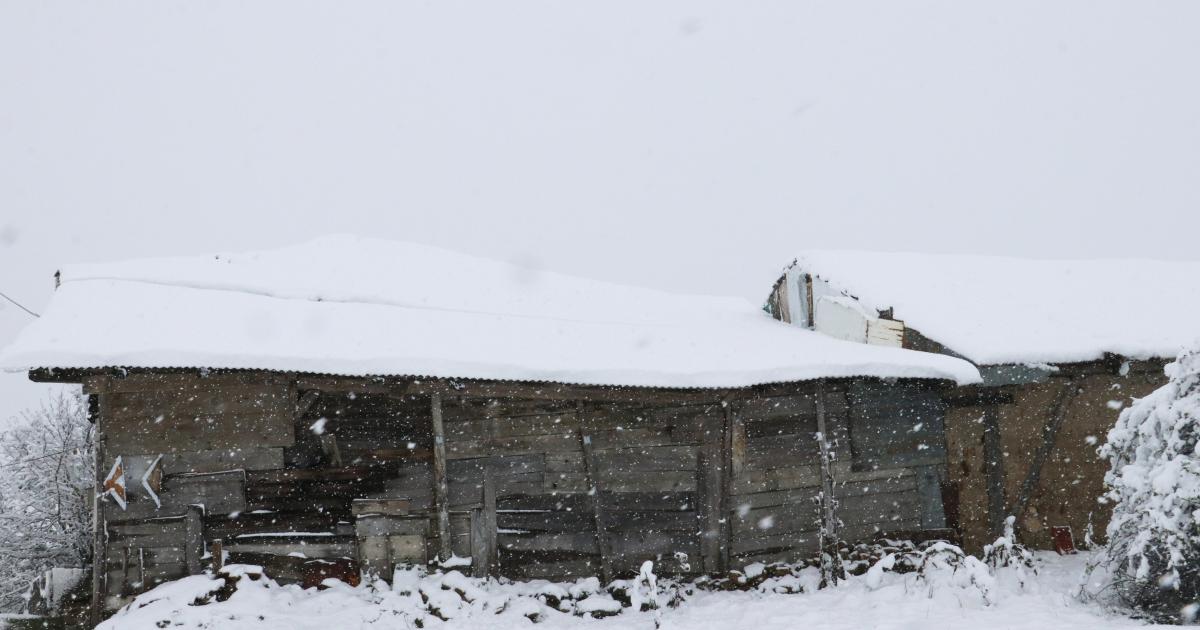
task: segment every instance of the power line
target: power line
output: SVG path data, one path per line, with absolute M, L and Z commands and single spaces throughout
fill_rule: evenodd
M 0 297 L 2 297 L 24 311 L 32 316 L 36 317 L 40 317 L 40 315 L 34 312 L 12 298 L 0 291 Z

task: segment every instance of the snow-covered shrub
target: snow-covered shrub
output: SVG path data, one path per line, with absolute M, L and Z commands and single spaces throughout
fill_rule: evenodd
M 1105 498 L 1115 506 L 1107 532 L 1109 540 L 1105 553 L 1112 588 L 1124 603 L 1158 619 L 1176 619 L 1200 599 L 1200 347 L 1182 352 L 1167 368 L 1168 383 L 1123 411 L 1099 453 L 1110 461 Z
M 921 563 L 917 570 L 917 580 L 927 586 L 929 597 L 933 597 L 940 592 L 955 589 L 977 591 L 985 605 L 995 603 L 996 580 L 988 565 L 979 559 L 963 552 L 961 548 L 945 542 L 938 541 L 930 544 L 923 550 Z
M 1016 541 L 1014 528 L 1015 516 L 1008 516 L 1005 522 L 1004 535 L 998 538 L 995 542 L 984 547 L 982 557 L 983 562 L 990 568 L 996 577 L 1011 578 L 1020 589 L 1028 583 L 1031 573 L 1035 573 L 1033 553 L 1027 548 Z
M 35 578 L 54 567 L 86 567 L 91 561 L 92 501 L 94 493 L 92 477 L 92 425 L 88 420 L 85 400 L 80 393 L 63 393 L 13 419 L 0 441 L 0 519 L 7 533 L 0 544 L 0 610 L 16 611 L 24 606 L 23 595 Z

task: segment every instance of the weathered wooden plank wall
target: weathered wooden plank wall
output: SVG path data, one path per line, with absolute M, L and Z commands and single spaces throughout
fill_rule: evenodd
M 818 520 L 816 497 L 821 483 L 816 433 L 816 383 L 730 391 L 686 392 L 673 396 L 650 390 L 544 387 L 439 391 L 443 444 L 436 444 L 430 391 L 417 387 L 380 386 L 377 380 L 340 379 L 324 392 L 272 374 L 219 375 L 207 378 L 152 374 L 88 384 L 101 402 L 107 438 L 103 468 L 120 455 L 130 471 L 128 509 L 106 504 L 103 513 L 107 544 L 105 595 L 121 597 L 197 570 L 196 523 L 208 548 L 218 541 L 231 558 L 267 562 L 280 578 L 305 579 L 305 561 L 351 557 L 385 576 L 397 562 L 433 561 L 443 544 L 456 556 L 488 555 L 475 561 L 476 572 L 494 572 L 518 578 L 629 574 L 650 558 L 661 572 L 713 572 L 759 560 L 793 560 L 813 554 Z M 825 398 L 843 537 L 854 541 L 882 532 L 939 526 L 940 509 L 927 490 L 945 475 L 939 390 L 925 384 L 843 380 L 826 384 Z M 137 487 L 141 470 L 163 453 L 159 506 Z M 438 526 L 438 496 L 444 496 L 446 525 Z M 445 469 L 443 494 L 434 473 Z

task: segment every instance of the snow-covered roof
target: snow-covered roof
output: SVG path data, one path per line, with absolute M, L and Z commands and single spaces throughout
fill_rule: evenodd
M 1200 336 L 1200 263 L 1141 260 L 1037 260 L 971 255 L 941 255 L 847 251 L 807 251 L 797 258 L 796 268 L 827 282 L 833 289 L 855 297 L 865 306 L 878 311 L 892 308 L 894 318 L 978 364 L 1031 363 L 1058 363 L 1095 360 L 1110 352 L 1132 358 L 1172 357 Z
M 0 368 L 14 371 L 38 368 L 186 368 L 259 369 L 347 375 L 392 375 L 663 387 L 728 387 L 844 376 L 910 377 L 975 382 L 979 374 L 969 363 L 943 356 L 842 342 L 776 322 L 749 302 L 734 298 L 680 295 L 557 274 L 414 244 L 335 235 L 275 251 L 65 267 L 50 306 L 0 356 Z

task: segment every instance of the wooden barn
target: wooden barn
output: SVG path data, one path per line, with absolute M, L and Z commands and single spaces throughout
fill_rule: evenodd
M 139 592 L 222 561 L 261 564 L 277 579 L 316 583 L 328 575 L 355 579 L 362 569 L 388 578 L 397 564 L 435 562 L 483 575 L 535 578 L 627 575 L 649 558 L 662 573 L 715 573 L 756 561 L 807 558 L 816 550 L 822 486 L 836 497 L 841 539 L 945 528 L 941 481 L 946 474 L 943 392 L 980 379 L 975 367 L 957 358 L 852 343 L 786 327 L 743 300 L 677 295 L 542 272 L 415 245 L 346 237 L 333 237 L 278 251 L 64 268 L 51 305 L 0 358 L 4 369 L 27 370 L 35 381 L 82 383 L 98 433 L 94 593 L 97 610 L 112 610 Z M 823 435 L 832 458 L 820 457 Z
M 1005 517 L 1014 515 L 1023 541 L 1043 548 L 1084 543 L 1087 535 L 1102 539 L 1109 512 L 1099 500 L 1107 465 L 1096 453 L 1123 407 L 1164 383 L 1163 364 L 1200 333 L 1195 314 L 1200 306 L 1200 264 L 1179 262 L 1022 260 L 991 257 L 857 252 L 813 251 L 799 257 L 777 282 L 766 306 L 776 318 L 844 340 L 918 350 L 964 358 L 978 366 L 984 381 L 947 394 L 946 431 L 949 457 L 948 518 L 970 548 L 977 549 L 1001 532 Z

